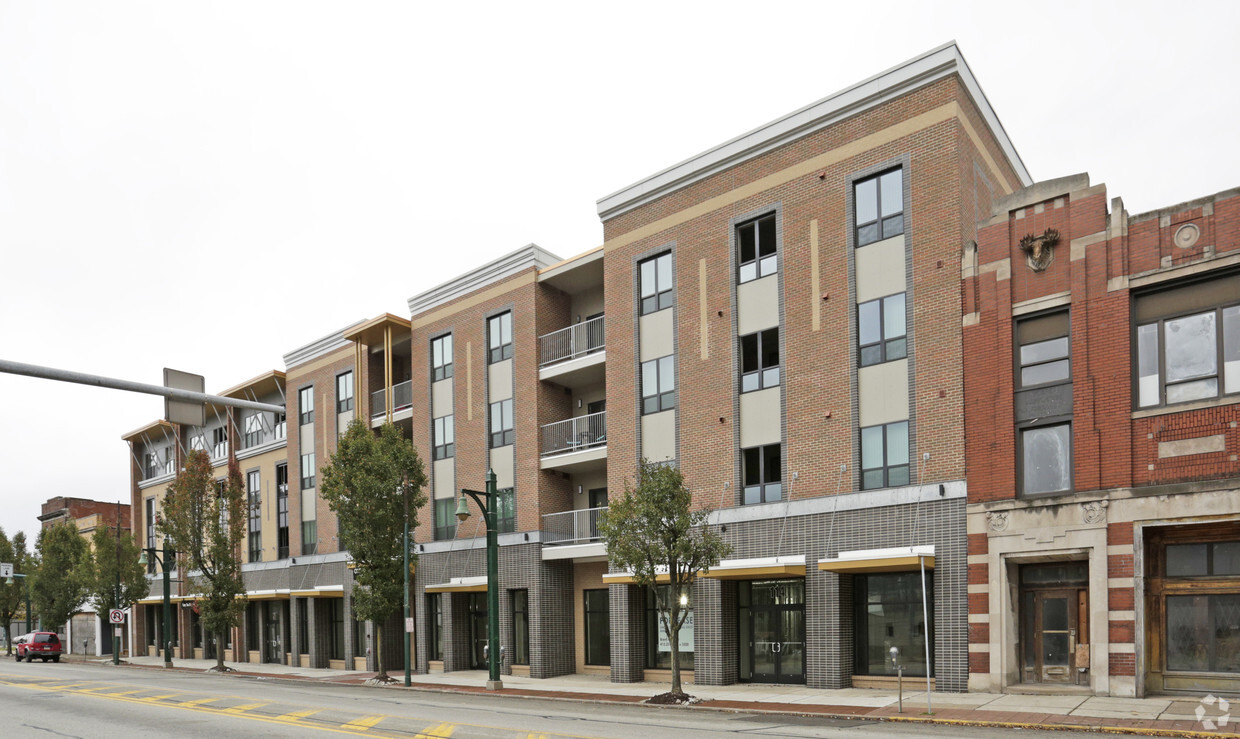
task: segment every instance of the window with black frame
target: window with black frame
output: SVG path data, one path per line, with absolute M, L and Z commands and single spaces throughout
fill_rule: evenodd
M 646 660 L 645 665 L 647 669 L 670 669 L 671 665 L 670 641 L 664 626 L 664 619 L 670 617 L 670 606 L 671 588 L 670 584 L 661 584 L 644 592 L 645 606 L 644 626 L 646 637 Z M 688 612 L 678 634 L 678 647 L 680 668 L 693 671 L 695 663 L 694 636 L 694 619 L 691 593 L 687 593 L 681 600 L 680 607 Z M 666 604 L 666 608 L 661 607 L 660 603 Z
M 510 533 L 516 530 L 515 488 L 509 487 L 496 490 L 499 496 L 497 503 L 497 515 L 496 519 L 497 533 Z
M 442 603 L 442 593 L 429 593 L 426 595 L 427 611 L 428 639 L 428 659 L 432 661 L 443 661 Z
M 455 452 L 454 416 L 450 414 L 433 420 L 432 436 L 433 440 L 433 459 L 438 460 L 453 457 Z
M 773 274 L 778 270 L 778 247 L 776 216 L 774 212 L 736 226 L 736 236 L 738 255 L 738 283 L 744 283 Z
M 490 427 L 489 446 L 493 448 L 514 444 L 515 438 L 513 408 L 513 399 L 509 399 L 491 403 L 489 407 Z
M 926 676 L 926 647 L 927 631 L 924 613 L 934 614 L 933 587 L 933 571 L 926 571 L 927 603 L 923 605 L 921 575 L 920 571 L 877 573 L 853 576 L 855 674 L 881 676 L 897 674 L 891 665 L 890 650 L 893 646 L 899 649 L 899 661 L 904 667 L 904 676 Z M 931 621 L 929 639 L 933 645 L 933 621 Z M 933 678 L 933 646 L 930 669 Z
M 261 476 L 259 470 L 252 470 L 247 473 L 248 519 L 248 544 L 249 562 L 257 562 L 262 560 L 261 526 Z
M 513 354 L 513 339 L 512 312 L 506 312 L 488 319 L 488 345 L 489 349 L 488 358 L 489 363 L 496 363 L 511 358 Z
M 910 481 L 909 448 L 909 425 L 906 420 L 892 423 L 860 429 L 862 481 L 862 489 L 873 489 L 908 485 Z
M 277 559 L 286 559 L 289 555 L 289 515 L 288 492 L 288 468 L 286 462 L 276 465 L 277 536 Z
M 333 660 L 343 660 L 345 656 L 345 626 L 344 603 L 342 598 L 327 599 L 330 605 L 330 643 L 329 658 Z
M 649 414 L 676 408 L 675 358 L 674 354 L 663 357 L 641 363 L 641 370 L 642 414 Z
M 905 358 L 907 354 L 906 301 L 904 292 L 858 304 L 858 329 L 859 363 L 862 367 Z
M 300 425 L 308 425 L 314 422 L 314 397 L 313 386 L 300 389 L 298 394 L 299 412 L 299 421 Z
M 524 589 L 511 591 L 511 607 L 513 623 L 513 653 L 511 659 L 511 665 L 529 665 L 529 617 L 528 590 Z
M 642 261 L 638 265 L 640 315 L 656 312 L 672 306 L 674 302 L 672 256 L 670 252 Z
M 610 666 L 609 590 L 605 589 L 583 590 L 584 611 L 585 665 Z
M 903 185 L 903 171 L 898 168 L 854 183 L 854 219 L 857 247 L 903 234 L 904 230 Z
M 437 541 L 455 538 L 457 520 L 455 516 L 455 499 L 450 497 L 435 500 L 433 512 L 434 522 L 434 539 Z
M 453 339 L 452 334 L 446 334 L 431 341 L 432 382 L 438 381 L 453 377 L 454 364 L 453 357 Z
M 763 331 L 740 337 L 741 370 L 740 389 L 741 393 L 778 386 L 780 382 L 780 345 L 778 328 L 772 328 Z
M 782 444 L 772 444 L 759 447 L 748 448 L 741 451 L 742 460 L 743 492 L 742 505 L 775 502 L 782 499 Z
M 354 390 L 353 371 L 348 371 L 336 376 L 337 408 L 337 413 L 344 413 L 353 410 L 354 406 Z

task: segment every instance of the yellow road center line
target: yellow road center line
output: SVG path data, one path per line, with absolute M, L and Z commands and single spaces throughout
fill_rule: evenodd
M 256 702 L 258 703 L 245 704 L 222 709 L 226 712 L 242 712 L 251 710 L 265 706 L 270 705 L 270 702 Z
M 201 698 L 189 701 L 181 701 L 180 704 L 184 706 L 201 706 L 205 704 L 213 702 L 220 699 L 219 697 L 208 697 L 206 698 Z
M 378 715 L 364 716 L 342 724 L 342 727 L 353 729 L 368 729 L 378 724 L 388 716 L 382 715 Z
M 325 709 L 310 709 L 306 710 L 288 713 L 281 715 L 275 718 L 282 720 L 296 720 L 307 717 L 319 713 Z

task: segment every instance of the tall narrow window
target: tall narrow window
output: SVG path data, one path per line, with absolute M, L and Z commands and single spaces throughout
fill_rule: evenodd
M 1065 311 L 1061 311 L 1022 320 L 1017 324 L 1018 362 L 1018 387 L 1024 388 L 1068 381 L 1071 377 L 1069 353 L 1069 314 Z
M 743 496 L 742 504 L 747 505 L 778 501 L 782 499 L 782 477 L 781 444 L 773 444 L 760 447 L 755 447 L 742 450 Z
M 345 634 L 344 601 L 340 598 L 328 599 L 330 606 L 330 643 L 329 658 L 335 660 L 343 660 L 345 653 Z
M 428 660 L 433 661 L 443 661 L 442 599 L 441 593 L 426 593 L 428 633 Z
M 298 394 L 299 412 L 299 423 L 302 425 L 307 425 L 314 422 L 314 399 L 313 386 L 300 389 Z
M 861 246 L 904 233 L 902 169 L 896 169 L 855 183 L 854 190 L 856 245 Z
M 262 560 L 261 528 L 261 473 L 257 470 L 247 472 L 248 521 L 248 545 L 250 562 L 257 562 Z
M 343 413 L 353 410 L 354 406 L 354 384 L 353 373 L 349 371 L 336 376 L 337 406 L 337 413 Z
M 673 281 L 672 256 L 670 252 L 644 261 L 639 264 L 639 283 L 640 313 L 644 315 L 670 307 L 673 303 Z
M 907 357 L 905 293 L 893 295 L 858 304 L 858 337 L 860 366 L 868 366 Z
M 287 559 L 289 554 L 288 467 L 286 463 L 276 465 L 277 524 L 277 559 Z
M 434 501 L 433 515 L 434 521 L 434 539 L 437 541 L 455 538 L 457 520 L 455 516 L 456 502 L 454 498 L 442 498 Z
M 528 589 L 511 590 L 511 607 L 513 622 L 513 643 L 514 647 L 511 664 L 518 665 L 529 665 L 529 622 Z
M 910 481 L 908 421 L 902 421 L 861 429 L 862 489 L 870 489 L 907 485 Z
M 222 459 L 228 455 L 227 429 L 223 427 L 212 429 L 212 459 Z
M 745 392 L 777 386 L 780 382 L 779 329 L 773 328 L 761 332 L 741 337 L 741 392 Z
M 642 414 L 649 414 L 671 409 L 676 406 L 675 363 L 674 354 L 641 363 L 642 386 Z
M 447 334 L 432 340 L 431 348 L 432 381 L 437 381 L 453 377 L 453 341 L 452 334 Z
M 144 500 L 145 508 L 146 542 L 146 549 L 154 549 L 156 545 L 156 526 L 155 497 L 149 497 Z M 147 570 L 148 574 L 153 574 L 155 571 L 155 557 L 151 555 L 148 559 Z
M 1067 491 L 1071 489 L 1071 423 L 1058 424 L 1020 429 L 1021 459 L 1023 474 L 1022 492 L 1026 495 Z
M 298 619 L 298 653 L 304 655 L 309 654 L 309 620 L 308 613 L 312 602 L 308 599 L 302 598 L 298 604 L 295 600 L 294 602 L 297 607 Z
M 311 555 L 317 552 L 317 520 L 302 521 L 302 555 Z
M 514 443 L 515 438 L 513 412 L 513 399 L 508 399 L 490 404 L 490 448 L 496 448 Z
M 498 489 L 499 498 L 497 502 L 497 533 L 510 533 L 516 530 L 516 519 L 515 496 L 514 487 Z
M 506 312 L 488 319 L 488 331 L 489 363 L 495 363 L 511 358 L 513 354 L 512 312 Z
M 738 253 L 738 282 L 743 283 L 776 273 L 778 266 L 776 216 L 772 213 L 737 226 L 736 230 Z
M 608 589 L 583 590 L 584 609 L 585 665 L 610 665 L 609 594 Z
M 243 423 L 244 427 L 243 447 L 248 448 L 260 445 L 264 440 L 263 428 L 264 424 L 263 414 L 260 412 L 255 412 L 244 417 Z
M 438 460 L 453 457 L 455 448 L 454 437 L 454 415 L 447 415 L 433 420 L 433 459 Z
M 300 455 L 300 469 L 301 489 L 310 489 L 316 486 L 316 454 L 312 452 Z

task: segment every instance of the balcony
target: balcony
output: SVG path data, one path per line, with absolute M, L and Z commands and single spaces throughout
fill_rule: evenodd
M 543 543 L 547 546 L 561 546 L 587 544 L 601 541 L 598 529 L 598 517 L 608 507 L 601 507 L 543 515 Z
M 553 381 L 567 387 L 602 382 L 604 378 L 605 356 L 605 316 L 599 316 L 545 335 L 539 338 L 540 362 L 540 379 Z
M 412 380 L 393 385 L 393 415 L 412 407 Z M 371 394 L 372 419 L 382 419 L 386 414 L 386 389 L 381 389 Z
M 606 410 L 549 424 L 542 427 L 541 469 L 555 469 L 565 472 L 583 471 L 605 467 L 607 451 Z

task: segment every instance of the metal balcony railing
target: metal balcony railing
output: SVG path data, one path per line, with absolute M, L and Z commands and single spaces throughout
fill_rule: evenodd
M 605 348 L 605 337 L 604 316 L 599 316 L 540 337 L 540 367 L 543 367 L 596 352 Z
M 412 380 L 393 385 L 393 413 L 412 407 Z M 386 396 L 386 391 L 382 389 L 371 393 L 371 418 L 382 418 L 386 412 L 385 406 Z
M 606 411 L 604 411 L 546 425 L 542 427 L 542 455 L 546 456 L 573 451 L 577 451 L 606 445 L 607 434 L 606 427 Z
M 600 507 L 543 515 L 543 545 L 565 545 L 589 543 L 599 541 L 598 518 L 601 512 L 606 511 L 608 507 Z
M 380 418 L 386 414 L 385 401 L 386 393 L 384 389 L 380 389 L 371 393 L 371 402 L 372 418 Z

